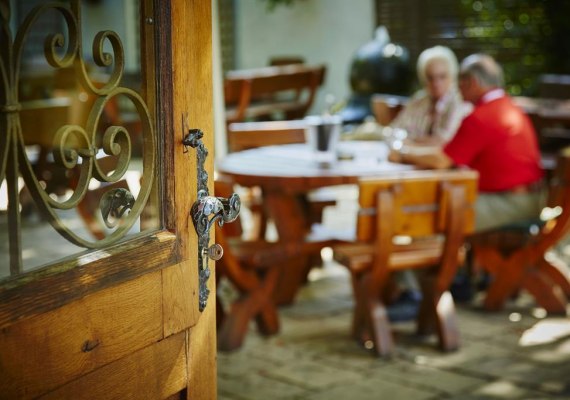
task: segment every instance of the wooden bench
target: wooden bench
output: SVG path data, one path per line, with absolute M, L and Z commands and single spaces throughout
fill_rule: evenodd
M 532 224 L 523 224 L 492 231 L 476 236 L 471 239 L 475 262 L 485 270 L 489 272 L 493 278 L 487 292 L 483 306 L 488 310 L 493 311 L 501 309 L 507 300 L 520 289 L 525 289 L 533 295 L 537 303 L 549 313 L 566 314 L 568 303 L 570 299 L 570 270 L 566 264 L 554 262 L 546 256 L 547 251 L 570 232 L 570 146 L 559 153 L 555 171 L 549 185 L 548 207 L 554 217 L 545 222 L 539 221 Z M 534 226 L 534 231 L 529 227 Z
M 300 64 L 268 67 L 256 69 L 229 71 L 226 76 L 224 83 L 224 91 L 226 110 L 226 122 L 229 124 L 233 122 L 242 122 L 248 120 L 263 120 L 274 119 L 274 115 L 279 115 L 280 119 L 290 120 L 304 117 L 314 100 L 318 88 L 323 84 L 326 70 L 325 65 L 313 66 Z
M 283 56 L 274 56 L 269 59 L 269 65 L 272 66 L 281 66 L 288 65 L 301 64 L 305 64 L 305 60 L 304 57 L 291 55 L 289 56 L 285 55 Z
M 421 278 L 423 298 L 418 317 L 418 330 L 420 334 L 438 333 L 440 347 L 445 351 L 456 350 L 459 345 L 458 331 L 453 302 L 449 289 L 461 258 L 464 235 L 472 231 L 474 224 L 474 212 L 473 205 L 477 191 L 477 174 L 472 171 L 422 171 L 397 178 L 372 178 L 360 180 L 360 208 L 357 225 L 357 243 L 334 246 L 334 259 L 347 267 L 351 274 L 355 303 L 352 331 L 353 337 L 369 348 L 373 346 L 378 356 L 390 356 L 395 349 L 384 300 L 392 272 L 408 269 L 426 269 Z M 398 245 L 394 238 L 404 236 L 410 238 L 411 242 Z

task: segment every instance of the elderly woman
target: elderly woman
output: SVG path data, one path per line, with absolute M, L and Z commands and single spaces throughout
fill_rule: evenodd
M 395 128 L 402 128 L 409 133 L 407 137 L 414 142 L 435 145 L 441 145 L 447 143 L 455 134 L 462 120 L 472 108 L 464 102 L 457 88 L 457 78 L 458 64 L 456 56 L 448 47 L 436 46 L 425 50 L 418 57 L 417 68 L 418 77 L 424 88 L 416 93 L 405 107 L 390 125 Z

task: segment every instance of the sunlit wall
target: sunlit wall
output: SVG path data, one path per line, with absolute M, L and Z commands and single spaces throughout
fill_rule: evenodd
M 350 88 L 348 78 L 351 58 L 358 47 L 372 39 L 374 30 L 374 0 L 297 0 L 290 6 L 278 6 L 272 11 L 268 11 L 263 1 L 258 0 L 235 1 L 236 9 L 235 43 L 236 47 L 236 69 L 253 68 L 266 66 L 272 56 L 301 56 L 310 64 L 326 64 L 328 68 L 324 87 L 321 89 L 312 109 L 312 113 L 319 113 L 325 106 L 324 96 L 329 93 L 334 95 L 337 100 L 344 100 L 350 95 Z

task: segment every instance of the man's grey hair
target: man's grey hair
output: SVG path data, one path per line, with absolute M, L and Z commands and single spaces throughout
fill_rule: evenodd
M 482 88 L 492 88 L 503 87 L 504 83 L 503 72 L 501 66 L 490 56 L 486 54 L 474 54 L 467 57 L 461 62 L 460 71 L 460 76 L 468 76 L 474 78 Z
M 447 47 L 441 46 L 434 46 L 426 49 L 419 55 L 416 68 L 419 79 L 423 86 L 427 83 L 426 68 L 429 63 L 435 60 L 441 60 L 447 65 L 448 71 L 453 81 L 456 81 L 458 68 L 458 61 L 453 51 Z

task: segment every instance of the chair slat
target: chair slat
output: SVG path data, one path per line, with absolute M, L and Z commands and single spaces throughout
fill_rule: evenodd
M 399 178 L 386 179 L 380 180 L 373 178 L 362 180 L 360 184 L 360 194 L 359 201 L 362 212 L 358 214 L 357 235 L 358 240 L 367 241 L 375 236 L 374 223 L 375 215 L 369 211 L 375 208 L 375 193 L 379 190 L 393 190 L 398 192 L 399 204 L 398 217 L 394 229 L 395 235 L 405 235 L 417 237 L 440 233 L 446 229 L 446 222 L 442 217 L 445 213 L 445 208 L 440 210 L 441 183 L 460 184 L 466 186 L 467 205 L 468 209 L 464 233 L 471 233 L 474 228 L 474 211 L 473 206 L 477 193 L 477 187 L 471 183 L 476 177 L 476 173 L 472 171 L 422 171 L 404 181 Z

